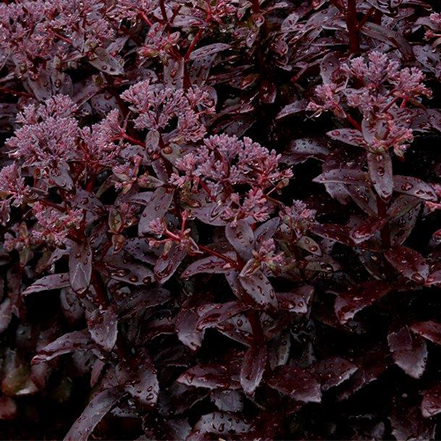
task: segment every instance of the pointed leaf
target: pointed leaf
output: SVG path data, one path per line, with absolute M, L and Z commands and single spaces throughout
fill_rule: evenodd
M 160 284 L 164 284 L 176 271 L 183 260 L 187 254 L 186 250 L 179 244 L 173 243 L 166 254 L 162 254 L 155 264 L 154 271 L 156 279 Z
M 314 292 L 314 287 L 309 285 L 298 287 L 289 292 L 280 292 L 276 293 L 279 304 L 280 309 L 301 314 L 304 314 L 308 312 L 308 307 L 310 303 L 312 296 Z
M 109 53 L 105 48 L 97 47 L 94 52 L 94 56 L 97 58 L 91 59 L 89 58 L 88 60 L 90 64 L 99 70 L 111 75 L 120 75 L 124 74 L 124 70 L 121 64 L 118 59 L 111 55 Z
M 188 266 L 182 274 L 181 278 L 188 278 L 194 275 L 202 273 L 213 274 L 224 274 L 231 271 L 231 265 L 223 259 L 215 256 L 211 256 L 201 259 L 200 259 Z M 234 261 L 236 258 L 236 253 L 232 252 L 222 253 Z
M 359 368 L 353 363 L 341 357 L 333 357 L 320 361 L 318 364 L 314 366 L 313 371 L 315 377 L 321 385 L 322 390 L 325 391 L 333 387 L 339 386 L 342 383 L 350 378 Z
M 88 330 L 76 331 L 69 333 L 63 335 L 40 350 L 37 355 L 32 358 L 32 363 L 35 364 L 52 360 L 52 359 L 62 355 L 74 352 L 87 350 L 91 348 L 92 344 Z
M 232 226 L 230 223 L 225 229 L 225 233 L 228 240 L 242 258 L 247 262 L 252 256 L 252 251 L 254 248 L 255 239 L 254 241 L 254 233 L 250 226 L 247 222 L 243 220 L 238 220 L 236 226 Z
M 151 198 L 147 204 L 142 214 L 138 225 L 138 235 L 141 236 L 151 233 L 150 224 L 151 221 L 164 217 L 170 206 L 173 200 L 173 191 L 164 187 L 158 187 L 154 192 Z
M 438 345 L 441 345 L 441 323 L 434 321 L 427 321 L 423 322 L 419 322 L 414 324 L 410 327 L 413 332 L 430 341 Z
M 423 256 L 416 251 L 410 248 L 402 246 L 397 246 L 385 252 L 385 257 L 396 270 L 405 277 L 414 281 L 420 284 L 426 280 L 429 274 L 429 266 Z
M 425 370 L 428 355 L 426 342 L 421 338 L 410 333 L 409 329 L 406 326 L 395 332 L 391 332 L 388 336 L 388 343 L 395 363 L 407 374 L 413 378 L 417 379 L 421 377 Z
M 81 294 L 87 290 L 90 284 L 92 272 L 92 251 L 89 242 L 86 241 L 79 244 L 77 243 L 73 243 L 69 255 L 69 277 L 70 285 L 74 292 Z
M 321 390 L 320 385 L 308 371 L 304 369 L 291 366 L 282 366 L 277 371 L 273 377 L 268 381 L 268 385 L 273 388 L 286 395 L 288 395 L 296 400 L 306 402 L 306 403 L 311 402 L 317 403 L 321 402 Z
M 270 307 L 277 308 L 278 302 L 273 288 L 267 277 L 260 270 L 248 276 L 239 276 L 240 283 L 248 295 L 255 301 L 257 305 L 262 306 L 266 308 Z
M 25 290 L 22 294 L 25 296 L 32 293 L 53 290 L 58 289 L 65 288 L 70 286 L 69 281 L 69 273 L 63 273 L 61 274 L 55 274 L 46 276 L 42 278 L 35 282 Z
M 362 134 L 359 130 L 353 129 L 337 129 L 326 133 L 333 140 L 339 141 L 343 143 L 359 147 L 364 147 L 366 144 L 364 138 Z
M 386 283 L 382 281 L 373 281 L 361 285 L 357 287 L 352 287 L 346 292 L 336 298 L 334 308 L 338 319 L 340 323 L 345 324 L 355 316 L 360 311 L 366 307 L 371 305 L 391 291 L 391 287 Z
M 409 195 L 414 196 L 420 199 L 430 201 L 437 201 L 438 199 L 437 195 L 433 187 L 429 184 L 417 178 L 406 176 L 394 175 L 394 189 L 396 192 L 403 193 Z
M 195 60 L 212 55 L 225 50 L 230 49 L 231 46 L 229 44 L 221 43 L 212 43 L 214 44 L 207 45 L 199 48 L 193 51 L 190 55 L 190 60 Z
M 240 383 L 246 394 L 252 395 L 259 385 L 262 379 L 265 370 L 267 359 L 267 346 L 262 344 L 263 345 L 253 345 L 246 351 L 241 370 L 240 377 Z
M 370 185 L 369 178 L 367 174 L 359 170 L 353 169 L 336 169 L 327 171 L 313 179 L 313 182 L 322 183 L 340 183 L 350 185 L 359 185 L 366 186 Z
M 220 324 L 234 316 L 249 308 L 245 305 L 236 301 L 233 301 L 222 304 L 209 304 L 207 308 L 200 314 L 200 317 L 197 323 L 197 329 L 202 330 L 206 329 L 210 327 L 215 327 Z
M 106 351 L 110 351 L 114 346 L 116 342 L 118 329 L 118 317 L 115 311 L 111 306 L 107 309 L 101 309 L 99 308 L 94 310 L 88 319 L 89 332 L 94 342 Z
M 367 153 L 368 161 L 369 173 L 373 184 L 376 191 L 383 200 L 389 199 L 392 194 L 393 188 L 393 184 L 392 161 L 388 152 L 385 152 L 381 154 Z
M 143 351 L 135 357 L 130 359 L 129 362 L 121 362 L 116 369 L 119 383 L 123 386 L 124 390 L 127 392 L 140 403 L 145 406 L 150 407 L 156 404 L 157 402 L 159 391 L 159 386 L 156 369 L 151 358 L 146 352 Z
M 92 433 L 96 426 L 104 417 L 116 404 L 122 396 L 121 391 L 117 388 L 112 388 L 110 389 L 105 389 L 94 396 L 81 415 L 74 423 L 64 439 L 64 441 L 87 441 Z
M 189 369 L 180 376 L 177 380 L 177 382 L 189 386 L 213 389 L 221 388 L 226 390 L 232 386 L 230 374 L 225 366 L 212 364 L 205 364 L 203 365 L 199 365 Z

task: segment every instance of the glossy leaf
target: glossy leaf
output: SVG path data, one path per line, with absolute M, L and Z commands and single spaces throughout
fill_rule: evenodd
M 88 288 L 90 284 L 92 272 L 92 251 L 89 242 L 83 242 L 79 244 L 75 242 L 70 249 L 69 258 L 69 280 L 72 290 L 80 294 L 84 293 Z
M 340 323 L 345 324 L 350 320 L 360 311 L 376 302 L 390 292 L 392 288 L 386 283 L 382 281 L 376 281 L 363 284 L 359 286 L 353 287 L 346 292 L 338 296 L 335 301 L 334 309 Z
M 252 251 L 254 247 L 254 233 L 250 226 L 247 222 L 243 220 L 239 220 L 236 226 L 227 225 L 225 232 L 226 236 L 228 240 L 238 253 L 245 261 L 249 260 L 252 256 Z
M 80 331 L 74 331 L 63 335 L 43 348 L 33 358 L 31 362 L 35 364 L 52 360 L 52 359 L 62 355 L 78 351 L 82 351 L 90 349 L 92 346 L 90 336 L 88 330 L 84 330 Z
M 99 308 L 94 310 L 88 319 L 88 324 L 89 330 L 92 340 L 106 351 L 110 351 L 114 346 L 116 342 L 118 330 L 118 317 L 115 311 L 111 306 L 107 309 L 103 309 Z
M 426 342 L 416 335 L 412 335 L 407 327 L 404 327 L 399 330 L 388 335 L 388 343 L 395 363 L 405 372 L 410 376 L 417 379 L 423 375 L 426 365 L 428 352 Z
M 426 280 L 429 274 L 429 267 L 424 257 L 414 250 L 410 248 L 402 246 L 397 246 L 390 250 L 385 252 L 385 257 L 396 270 L 405 277 L 412 280 L 417 283 L 421 284 Z
M 95 395 L 86 407 L 81 415 L 74 423 L 64 439 L 64 441 L 87 441 L 97 425 L 104 417 L 118 402 L 122 395 L 118 388 L 113 388 L 109 389 L 106 389 Z
M 239 281 L 243 288 L 246 292 L 257 305 L 267 308 L 271 307 L 276 308 L 278 304 L 274 289 L 266 276 L 261 271 L 257 271 L 249 276 L 239 276 Z
M 332 357 L 321 361 L 316 365 L 314 366 L 313 371 L 315 377 L 319 382 L 323 391 L 326 391 L 331 388 L 338 386 L 350 378 L 359 368 L 353 363 L 343 358 L 337 357 Z
M 438 345 L 441 345 L 441 324 L 435 321 L 427 321 L 423 322 L 419 322 L 412 324 L 410 328 L 413 332 L 430 341 Z
M 160 187 L 155 190 L 152 196 L 141 215 L 140 220 L 138 226 L 138 233 L 140 237 L 146 234 L 151 233 L 150 226 L 150 222 L 163 217 L 167 211 L 171 204 L 173 199 L 173 192 L 165 187 Z
M 389 199 L 392 194 L 393 188 L 394 187 L 392 169 L 392 162 L 389 153 L 387 152 L 381 154 L 368 153 L 368 164 L 370 177 L 375 189 L 381 198 L 385 200 Z
M 414 196 L 420 199 L 430 201 L 437 201 L 438 198 L 432 186 L 428 184 L 420 179 L 412 177 L 406 176 L 394 175 L 394 190 L 397 192 L 406 194 L 412 196 Z
M 268 385 L 282 393 L 291 397 L 299 401 L 316 403 L 321 403 L 321 390 L 320 385 L 308 371 L 304 369 L 288 366 L 282 366 L 277 371 L 275 375 L 268 381 Z
M 26 289 L 21 293 L 26 296 L 32 293 L 59 289 L 69 287 L 69 273 L 64 273 L 62 274 L 55 274 L 46 276 L 38 280 Z
M 240 382 L 242 387 L 246 394 L 253 394 L 261 382 L 265 370 L 267 359 L 267 349 L 266 345 L 253 345 L 246 351 L 243 362 L 240 375 Z

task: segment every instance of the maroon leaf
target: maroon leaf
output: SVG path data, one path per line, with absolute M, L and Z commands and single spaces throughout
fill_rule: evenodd
M 308 371 L 304 369 L 291 366 L 281 366 L 277 371 L 273 377 L 268 381 L 268 385 L 284 394 L 289 396 L 299 401 L 302 401 L 306 403 L 311 402 L 317 403 L 321 402 L 321 390 L 320 385 Z
M 306 161 L 307 159 L 312 158 L 322 160 L 329 154 L 329 150 L 326 146 L 324 142 L 314 138 L 301 138 L 293 141 L 290 145 L 289 149 L 282 155 L 281 161 L 289 165 L 301 163 Z
M 297 241 L 296 245 L 302 249 L 303 249 L 317 256 L 322 256 L 322 251 L 318 243 L 313 239 L 307 236 L 303 236 Z
M 377 24 L 369 21 L 364 24 L 364 25 L 360 31 L 370 37 L 374 38 L 387 43 L 390 43 L 400 51 L 406 60 L 412 60 L 414 57 L 412 47 L 402 34 L 396 31 Z
M 164 284 L 175 272 L 185 257 L 187 253 L 186 251 L 180 244 L 172 243 L 170 249 L 168 249 L 166 254 L 162 254 L 155 264 L 154 271 L 156 279 L 160 284 Z
M 314 224 L 310 226 L 310 231 L 319 236 L 324 238 L 351 246 L 353 245 L 353 241 L 350 237 L 349 232 L 346 226 L 335 224 Z
M 126 362 L 121 362 L 116 369 L 118 380 L 121 385 L 127 393 L 128 393 L 140 403 L 145 406 L 150 407 L 156 404 L 159 392 L 159 385 L 156 370 L 151 357 L 143 351 L 135 357 L 130 359 Z
M 424 418 L 429 418 L 440 413 L 441 413 L 441 385 L 438 384 L 426 392 L 425 393 L 421 405 L 421 411 Z
M 395 363 L 407 374 L 413 378 L 419 379 L 423 375 L 427 361 L 427 346 L 425 341 L 419 337 L 411 334 L 407 326 L 406 326 L 395 332 L 391 332 L 388 336 L 388 343 Z
M 356 365 L 346 359 L 338 357 L 333 357 L 320 361 L 313 369 L 313 373 L 315 377 L 319 382 L 323 391 L 325 391 L 331 388 L 339 385 L 350 378 L 358 369 Z
M 192 433 L 187 437 L 186 441 L 194 441 L 208 438 L 203 437 L 204 434 L 212 434 L 219 435 L 222 439 L 227 433 L 230 437 L 234 435 L 243 436 L 248 433 L 251 426 L 236 414 L 226 413 L 215 412 L 201 416 L 201 419 L 196 424 Z
M 120 62 L 105 49 L 98 46 L 94 51 L 94 58 L 90 57 L 88 59 L 89 63 L 96 68 L 101 71 L 111 75 L 120 75 L 124 74 L 124 70 Z
M 252 346 L 246 351 L 241 370 L 240 377 L 240 382 L 245 393 L 250 395 L 254 393 L 261 381 L 265 370 L 267 359 L 267 349 L 266 345 L 258 345 L 260 344 Z
M 438 199 L 437 195 L 432 186 L 428 184 L 420 179 L 414 177 L 394 175 L 394 189 L 396 192 L 403 193 L 409 195 L 414 196 L 420 199 L 430 201 L 437 201 Z
M 351 145 L 359 147 L 364 147 L 366 144 L 364 138 L 362 134 L 359 130 L 353 129 L 339 129 L 328 132 L 327 134 L 331 139 L 345 143 Z
M 279 304 L 280 309 L 286 310 L 297 313 L 304 314 L 308 312 L 308 307 L 310 303 L 312 296 L 314 292 L 314 286 L 306 285 L 295 289 L 289 292 L 280 292 L 276 293 Z
M 390 292 L 392 288 L 386 283 L 382 281 L 374 281 L 365 283 L 357 287 L 352 287 L 346 292 L 340 295 L 336 298 L 334 308 L 338 319 L 340 323 L 345 324 L 355 316 L 360 311 L 366 307 L 371 305 Z
M 73 324 L 78 322 L 83 317 L 84 313 L 84 309 L 79 300 L 77 296 L 71 288 L 62 288 L 60 294 L 60 302 L 64 315 L 69 322 Z
M 204 331 L 197 329 L 199 318 L 195 307 L 191 308 L 188 307 L 184 304 L 180 312 L 177 314 L 175 323 L 176 327 L 176 332 L 179 340 L 185 345 L 194 351 L 202 345 L 204 335 Z
M 283 107 L 283 108 L 276 117 L 276 119 L 281 119 L 291 115 L 293 115 L 306 110 L 308 104 L 308 100 L 299 100 L 291 103 Z
M 255 241 L 260 243 L 267 240 L 272 238 L 276 232 L 278 227 L 280 223 L 280 218 L 272 218 L 258 227 L 254 232 Z
M 150 226 L 150 222 L 158 218 L 162 218 L 165 214 L 170 206 L 173 200 L 173 191 L 164 187 L 158 187 L 154 192 L 152 196 L 141 215 L 140 220 L 138 226 L 138 235 L 142 236 L 151 232 Z
M 213 390 L 210 395 L 211 399 L 215 405 L 220 411 L 231 412 L 239 412 L 243 410 L 244 400 L 243 395 L 240 391 L 222 390 Z
M 393 184 L 392 161 L 388 152 L 385 152 L 381 154 L 368 153 L 367 157 L 370 176 L 375 189 L 381 198 L 385 200 L 389 199 L 392 194 L 393 188 Z
M 410 210 L 398 218 L 396 218 L 390 222 L 390 229 L 391 243 L 393 246 L 400 245 L 407 239 L 412 232 L 417 222 L 419 216 L 421 205 L 413 206 L 411 202 L 410 206 Z
M 335 169 L 333 170 L 327 171 L 313 179 L 313 182 L 322 183 L 339 183 L 351 185 L 360 185 L 367 186 L 370 184 L 368 175 L 360 170 L 350 169 Z
M 266 308 L 270 307 L 277 308 L 278 302 L 273 288 L 267 277 L 263 273 L 263 272 L 259 270 L 254 273 L 248 276 L 239 276 L 239 281 L 243 288 L 251 298 L 255 301 L 257 305 L 262 306 Z
M 120 399 L 122 395 L 121 391 L 117 388 L 113 388 L 109 389 L 105 389 L 94 396 L 81 415 L 74 423 L 64 439 L 64 441 L 87 441 L 92 433 L 96 426 L 104 417 L 117 403 Z
M 427 321 L 423 322 L 419 322 L 414 324 L 410 327 L 412 331 L 424 338 L 438 345 L 441 345 L 441 323 L 434 321 Z
M 223 274 L 231 271 L 231 265 L 223 259 L 215 256 L 210 256 L 205 258 L 198 260 L 187 267 L 185 271 L 183 272 L 181 277 L 188 278 L 196 274 L 204 273 L 215 274 Z M 222 253 L 232 260 L 236 260 L 236 253 L 232 252 Z
M 385 221 L 386 220 L 375 218 L 370 218 L 350 231 L 350 236 L 355 243 L 358 244 L 366 241 L 373 237 L 377 232 L 379 232 Z
M 88 319 L 88 325 L 90 334 L 94 342 L 106 351 L 110 351 L 114 346 L 116 342 L 118 329 L 118 317 L 112 306 L 107 309 L 101 309 L 99 308 L 94 310 Z
M 218 389 L 216 388 L 227 389 L 233 386 L 230 374 L 224 365 L 207 364 L 205 365 L 199 365 L 189 369 L 180 376 L 177 380 L 177 382 L 190 386 L 212 389 Z
M 429 274 L 429 267 L 424 257 L 414 250 L 403 246 L 397 246 L 385 252 L 385 257 L 396 270 L 405 277 L 414 281 L 420 284 L 426 280 Z
M 69 277 L 70 285 L 74 292 L 81 294 L 87 290 L 90 284 L 92 272 L 92 251 L 89 242 L 85 241 L 81 243 L 73 243 L 69 255 Z
M 247 261 L 252 257 L 252 251 L 254 247 L 254 233 L 250 226 L 247 222 L 243 220 L 238 220 L 236 226 L 232 226 L 230 223 L 225 229 L 225 233 L 228 240 L 235 249 L 240 256 Z
M 207 307 L 200 315 L 200 317 L 197 323 L 197 330 L 203 330 L 210 327 L 215 327 L 223 322 L 249 308 L 245 305 L 236 301 L 231 302 L 227 302 L 223 304 L 215 304 L 207 305 Z
M 92 346 L 90 336 L 88 330 L 84 330 L 80 331 L 76 331 L 69 333 L 63 335 L 43 348 L 33 357 L 32 362 L 34 364 L 49 361 L 59 356 L 77 351 L 82 351 L 90 349 Z
M 213 44 L 207 45 L 197 49 L 193 51 L 190 55 L 190 60 L 195 60 L 212 55 L 225 50 L 230 49 L 231 46 L 229 44 L 221 43 L 215 43 Z
M 40 279 L 35 282 L 25 290 L 21 293 L 25 296 L 32 293 L 53 290 L 58 289 L 65 288 L 70 286 L 69 281 L 69 273 L 63 273 L 61 274 L 55 274 L 46 276 Z

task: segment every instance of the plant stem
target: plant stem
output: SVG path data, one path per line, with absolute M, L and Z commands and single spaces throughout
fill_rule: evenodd
M 360 53 L 360 39 L 359 28 L 357 18 L 356 0 L 348 0 L 346 12 L 346 21 L 347 27 L 349 34 L 349 49 L 350 53 Z
M 214 250 L 203 245 L 198 244 L 198 249 L 206 253 L 219 258 L 230 264 L 233 268 L 237 268 L 239 263 L 222 254 Z
M 389 223 L 386 221 L 384 225 L 381 230 L 381 236 L 382 244 L 384 249 L 388 249 L 391 247 L 390 238 L 390 230 Z M 377 202 L 378 216 L 382 219 L 386 219 L 387 215 L 387 206 L 385 202 L 383 201 L 379 195 L 377 195 Z

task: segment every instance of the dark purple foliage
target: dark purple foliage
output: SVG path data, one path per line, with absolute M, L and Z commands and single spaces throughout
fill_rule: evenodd
M 440 439 L 441 401 L 439 374 L 441 370 L 441 155 L 441 5 L 432 0 L 4 0 L 0 7 L 0 435 L 6 439 L 271 440 Z

